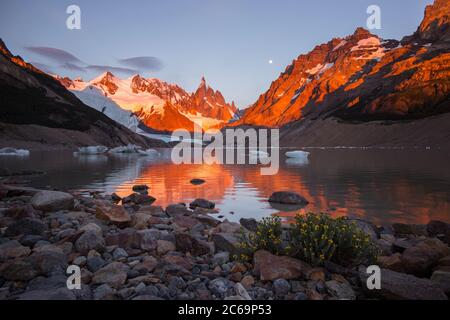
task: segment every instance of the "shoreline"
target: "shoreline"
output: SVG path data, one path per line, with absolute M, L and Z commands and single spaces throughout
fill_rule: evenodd
M 259 249 L 251 262 L 233 261 L 233 257 L 239 250 L 239 236 L 242 231 L 253 232 L 258 223 L 255 219 L 241 219 L 241 223 L 222 222 L 208 214 L 214 204 L 201 198 L 190 205 L 174 204 L 164 208 L 151 205 L 155 199 L 145 193 L 145 186 L 135 186 L 128 197 L 120 199 L 115 195 L 103 195 L 94 191 L 89 197 L 66 193 L 2 185 L 0 189 L 0 231 L 0 299 L 120 299 L 149 300 L 172 299 L 185 300 L 200 299 L 252 300 L 277 299 L 301 300 L 358 299 L 447 299 L 450 252 L 448 245 L 450 225 L 442 222 L 432 222 L 426 226 L 396 224 L 390 228 L 379 229 L 359 219 L 358 226 L 374 240 L 383 253 L 378 259 L 382 272 L 382 290 L 373 293 L 364 288 L 365 275 L 360 266 L 350 268 L 328 263 L 321 267 L 313 267 L 295 258 L 277 256 Z M 70 265 L 80 266 L 82 283 L 81 290 L 68 290 L 66 268 Z M 121 200 L 124 205 L 116 205 Z

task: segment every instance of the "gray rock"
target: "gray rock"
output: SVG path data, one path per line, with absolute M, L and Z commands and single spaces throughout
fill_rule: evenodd
M 36 193 L 31 200 L 31 203 L 34 208 L 38 210 L 46 211 L 46 212 L 50 211 L 69 210 L 73 208 L 74 204 L 74 200 L 73 196 L 67 193 L 58 191 L 41 191 Z
M 277 297 L 282 298 L 290 292 L 291 287 L 288 281 L 284 279 L 276 279 L 273 283 L 273 288 L 274 292 Z
M 15 222 L 8 226 L 5 232 L 5 236 L 10 237 L 21 235 L 33 235 L 42 236 L 48 228 L 46 224 L 36 219 L 29 218 L 25 218 Z
M 206 242 L 202 240 L 198 239 L 190 234 L 186 233 L 177 233 L 176 236 L 176 247 L 178 251 L 185 252 L 189 252 L 195 256 L 204 255 L 210 253 L 211 249 L 210 245 Z
M 27 256 L 29 255 L 31 251 L 29 247 L 22 246 L 20 242 L 16 240 L 13 240 L 0 244 L 0 261 L 12 258 L 17 258 Z
M 331 281 L 326 281 L 325 284 L 326 288 L 329 293 L 330 294 L 338 299 L 345 300 L 355 300 L 356 296 L 354 291 L 351 286 L 347 283 L 341 283 L 337 281 L 333 280 L 329 280 Z
M 254 232 L 256 232 L 258 227 L 258 222 L 253 218 L 241 218 L 239 221 L 242 226 L 248 230 Z
M 98 271 L 101 268 L 106 264 L 105 260 L 98 256 L 93 256 L 95 257 L 89 257 L 86 262 L 86 265 L 89 271 L 94 272 Z
M 54 251 L 41 251 L 33 253 L 30 257 L 30 261 L 32 262 L 34 269 L 40 273 L 48 276 L 58 274 L 65 274 L 68 264 L 66 255 L 62 253 Z
M 106 284 L 102 284 L 104 285 L 101 285 L 94 290 L 93 296 L 94 300 L 97 300 L 110 299 L 114 297 L 116 293 L 116 291 L 108 285 Z
M 143 250 L 156 250 L 157 246 L 157 240 L 161 239 L 160 238 L 161 232 L 162 231 L 150 229 L 145 229 L 147 230 L 141 230 L 137 231 L 136 236 L 137 234 L 137 240 L 139 248 Z
M 95 272 L 92 279 L 92 284 L 107 284 L 111 287 L 117 289 L 121 287 L 126 281 L 128 268 L 122 263 L 118 262 L 114 262 L 106 266 Z
M 216 250 L 220 250 L 228 252 L 233 256 L 234 255 L 239 255 L 241 252 L 241 250 L 238 245 L 239 245 L 239 240 L 235 233 L 218 233 L 213 235 L 213 239 Z
M 112 255 L 114 260 L 118 260 L 123 258 L 127 258 L 128 257 L 128 253 L 122 248 L 117 248 L 113 251 L 113 255 Z
M 174 205 L 169 205 L 165 210 L 168 216 L 173 217 L 180 215 L 189 215 L 193 213 L 191 211 L 187 209 L 185 204 L 172 204 Z
M 415 276 L 397 272 L 386 269 L 381 269 L 381 286 L 380 290 L 367 290 L 368 294 L 391 300 L 447 300 L 447 297 L 441 288 L 434 282 L 430 280 L 415 277 Z M 367 281 L 368 275 L 366 272 L 365 268 L 360 268 L 360 279 L 364 288 Z
M 447 295 L 450 294 L 450 272 L 445 271 L 441 271 L 437 270 L 439 271 L 434 271 L 431 277 L 431 281 L 435 282 Z
M 225 252 L 220 252 L 215 254 L 211 260 L 214 265 L 222 265 L 228 263 L 230 259 L 230 255 L 229 252 L 223 251 Z
M 7 280 L 16 281 L 28 281 L 32 279 L 39 274 L 34 268 L 33 265 L 29 259 L 24 259 L 22 260 L 11 260 L 7 262 L 0 265 L 0 275 Z
M 89 231 L 82 234 L 75 243 L 75 247 L 78 252 L 84 255 L 85 255 L 91 250 L 95 250 L 99 252 L 103 252 L 105 248 L 105 241 L 101 235 L 97 232 L 93 231 Z
M 211 292 L 217 297 L 219 298 L 223 298 L 227 292 L 229 288 L 229 282 L 227 279 L 223 278 L 217 278 L 209 282 L 208 287 Z

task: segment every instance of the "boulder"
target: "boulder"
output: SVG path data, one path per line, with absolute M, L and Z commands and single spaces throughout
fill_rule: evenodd
M 23 246 L 22 246 L 20 242 L 16 240 L 13 240 L 0 244 L 0 261 L 13 258 L 17 258 L 25 256 L 27 256 L 31 253 L 31 249 L 27 247 Z
M 74 199 L 72 195 L 64 192 L 56 191 L 40 191 L 33 196 L 31 200 L 31 204 L 35 209 L 47 212 L 50 211 L 69 210 L 74 207 Z
M 111 287 L 117 289 L 126 283 L 128 267 L 124 264 L 119 262 L 113 262 L 102 268 L 94 273 L 92 280 L 92 284 L 106 284 Z
M 26 218 L 16 221 L 10 225 L 8 227 L 5 232 L 6 237 L 12 237 L 20 235 L 35 235 L 42 236 L 48 228 L 46 224 L 39 220 L 29 218 Z
M 439 271 L 434 271 L 431 277 L 431 281 L 435 282 L 448 296 L 450 293 L 450 272 L 446 271 L 441 271 L 437 270 Z
M 241 218 L 239 221 L 242 226 L 243 227 L 248 230 L 254 232 L 256 232 L 258 227 L 258 222 L 253 218 Z
M 17 259 L 13 260 L 10 260 L 7 262 L 0 265 L 0 274 L 4 279 L 12 281 L 28 281 L 32 279 L 38 275 L 38 271 L 34 269 L 32 262 L 28 259 Z
M 380 267 L 388 269 L 399 272 L 404 272 L 403 264 L 401 258 L 401 254 L 399 253 L 395 253 L 395 254 L 388 256 L 382 256 L 378 257 L 378 263 Z
M 157 240 L 157 251 L 158 255 L 163 255 L 167 253 L 168 252 L 177 250 L 175 244 L 170 241 L 162 240 Z
M 195 256 L 205 255 L 211 252 L 211 246 L 205 241 L 198 239 L 192 235 L 185 233 L 179 233 L 175 235 L 176 245 L 177 250 L 183 252 L 188 252 Z
M 197 207 L 205 209 L 214 209 L 215 207 L 215 203 L 212 202 L 205 199 L 197 198 L 199 199 L 196 199 L 192 202 L 190 204 L 190 208 L 193 209 L 197 208 Z
M 350 285 L 346 282 L 339 282 L 335 280 L 325 281 L 325 286 L 329 294 L 338 299 L 343 300 L 355 300 L 356 296 L 354 291 Z
M 281 191 L 277 192 L 273 192 L 268 201 L 270 202 L 283 204 L 298 205 L 306 205 L 309 203 L 305 198 L 298 194 L 293 192 L 284 191 Z
M 34 269 L 38 271 L 40 274 L 48 276 L 58 274 L 65 274 L 68 264 L 66 255 L 62 253 L 54 251 L 40 251 L 34 253 L 29 257 Z
M 278 279 L 297 279 L 306 275 L 311 268 L 309 265 L 302 261 L 288 256 L 276 256 L 265 250 L 258 250 L 254 255 L 253 262 L 254 260 L 254 274 L 259 276 L 262 281 L 272 281 Z
M 426 279 L 418 278 L 412 275 L 401 273 L 386 269 L 381 269 L 381 288 L 378 290 L 367 290 L 367 294 L 389 300 L 447 300 L 447 297 L 441 288 L 433 281 Z M 364 267 L 360 271 L 360 279 L 364 288 L 367 281 L 368 275 Z
M 413 274 L 417 276 L 429 276 L 433 267 L 437 264 L 439 260 L 446 256 L 450 254 L 450 248 L 445 244 L 439 240 L 435 238 L 428 238 L 409 248 L 404 251 L 401 257 L 402 264 L 405 271 L 407 273 Z
M 199 223 L 200 222 L 196 219 L 192 217 L 188 216 L 178 215 L 179 216 L 175 216 L 172 221 L 173 223 L 174 224 L 181 228 L 188 229 L 190 229 Z
M 239 256 L 242 252 L 242 251 L 239 247 L 239 242 L 240 244 L 238 237 L 233 233 L 217 233 L 213 235 L 213 240 L 216 250 L 219 250 L 229 252 L 233 257 L 234 255 Z
M 151 196 L 139 193 L 134 193 L 122 199 L 122 202 L 123 204 L 132 203 L 139 205 L 150 205 L 157 200 L 155 198 Z
M 100 233 L 96 231 L 89 231 L 82 234 L 75 243 L 75 247 L 77 251 L 83 255 L 87 255 L 87 253 L 91 250 L 95 250 L 99 252 L 103 252 L 105 248 L 105 243 L 104 239 Z
M 450 244 L 450 224 L 440 221 L 433 220 L 432 222 L 431 220 L 427 226 L 427 231 L 430 237 L 440 237 L 442 241 L 443 241 L 448 244 Z
M 172 204 L 167 207 L 165 211 L 166 211 L 166 214 L 170 217 L 174 217 L 180 215 L 191 215 L 192 213 L 193 212 L 187 209 L 185 204 Z
M 127 211 L 121 206 L 113 204 L 106 205 L 102 203 L 101 205 L 97 205 L 96 210 L 96 218 L 103 220 L 108 221 L 119 226 L 126 226 L 131 222 L 131 218 Z

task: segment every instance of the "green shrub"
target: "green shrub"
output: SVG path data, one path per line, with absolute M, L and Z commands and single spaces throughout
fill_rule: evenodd
M 261 222 L 259 222 L 256 232 L 252 233 L 244 232 L 241 233 L 240 240 L 238 246 L 241 252 L 240 257 L 234 257 L 239 260 L 246 261 L 251 260 L 254 252 L 258 250 L 265 250 L 278 255 L 286 254 L 286 250 L 282 247 L 282 229 L 281 218 L 274 216 L 276 217 L 269 217 L 263 218 Z
M 293 253 L 292 254 L 314 265 L 321 265 L 326 261 L 331 261 L 346 266 L 365 264 L 371 264 L 376 261 L 377 253 L 376 247 L 372 242 L 370 236 L 365 233 L 357 227 L 355 223 L 350 221 L 345 217 L 335 219 L 325 214 L 310 214 L 303 216 L 297 216 L 294 227 L 291 232 Z

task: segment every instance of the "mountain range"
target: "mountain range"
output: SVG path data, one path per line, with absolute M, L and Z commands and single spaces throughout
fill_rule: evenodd
M 400 40 L 384 40 L 362 28 L 358 28 L 352 35 L 344 38 L 337 38 L 316 47 L 309 53 L 300 55 L 285 70 L 244 114 L 239 121 L 233 122 L 234 126 L 250 125 L 255 126 L 280 127 L 285 144 L 290 145 L 319 145 L 342 145 L 351 144 L 364 130 L 363 122 L 372 129 L 366 131 L 376 140 L 358 140 L 357 144 L 367 145 L 380 143 L 379 135 L 386 131 L 386 124 L 390 125 L 389 131 L 395 136 L 385 136 L 386 142 L 401 135 L 413 143 L 414 139 L 410 131 L 417 132 L 422 126 L 405 126 L 413 120 L 428 119 L 416 122 L 429 127 L 429 118 L 438 119 L 436 123 L 445 124 L 448 115 L 441 115 L 450 112 L 450 2 L 446 0 L 436 0 L 434 4 L 426 7 L 424 19 L 415 33 Z M 445 142 L 449 137 L 449 125 L 442 135 L 443 128 L 441 124 L 436 138 L 432 143 Z M 336 140 L 335 136 L 340 134 L 340 128 L 344 128 L 347 134 Z M 375 121 L 383 121 L 378 127 L 374 126 Z M 350 123 L 355 124 L 352 131 Z
M 450 2 L 446 0 L 435 0 L 434 4 L 426 7 L 423 20 L 415 33 L 400 40 L 384 39 L 362 28 L 358 28 L 353 34 L 316 46 L 311 52 L 298 56 L 258 99 L 254 104 L 244 110 L 238 110 L 233 102 L 227 103 L 220 92 L 210 87 L 203 77 L 196 91 L 191 93 L 179 86 L 154 78 L 145 78 L 137 74 L 123 80 L 108 71 L 87 82 L 79 79 L 48 75 L 9 52 L 4 43 L 0 42 L 0 108 L 2 136 L 6 135 L 10 139 L 37 139 L 37 134 L 26 136 L 23 126 L 35 126 L 82 132 L 87 136 L 70 140 L 70 135 L 59 135 L 71 145 L 92 140 L 106 145 L 127 142 L 150 143 L 137 134 L 146 131 L 169 132 L 181 128 L 192 130 L 199 125 L 204 129 L 248 126 L 281 128 L 281 145 L 294 147 L 305 146 L 450 146 Z M 48 140 L 49 135 L 42 133 L 45 137 L 37 140 Z
M 72 148 L 84 145 L 103 145 L 111 147 L 132 144 L 144 147 L 159 146 L 166 145 L 160 141 L 149 139 L 133 132 L 114 121 L 102 113 L 83 103 L 56 80 L 23 60 L 20 56 L 14 56 L 0 39 L 0 146 L 9 146 L 29 148 Z
M 189 93 L 179 86 L 165 82 L 155 78 L 144 78 L 139 75 L 135 75 L 126 79 L 120 79 L 110 72 L 106 72 L 89 82 L 85 82 L 80 79 L 71 80 L 71 78 L 55 76 L 61 83 L 83 101 L 97 108 L 101 107 L 100 101 L 94 102 L 88 99 L 92 92 L 97 97 L 99 92 L 104 96 L 104 105 L 114 103 L 122 109 L 133 113 L 146 127 L 159 131 L 165 131 L 170 132 L 182 128 L 193 131 L 195 124 L 204 129 L 221 127 L 233 118 L 237 110 L 233 102 L 228 104 L 220 92 L 211 88 L 203 77 L 197 90 L 193 93 Z

